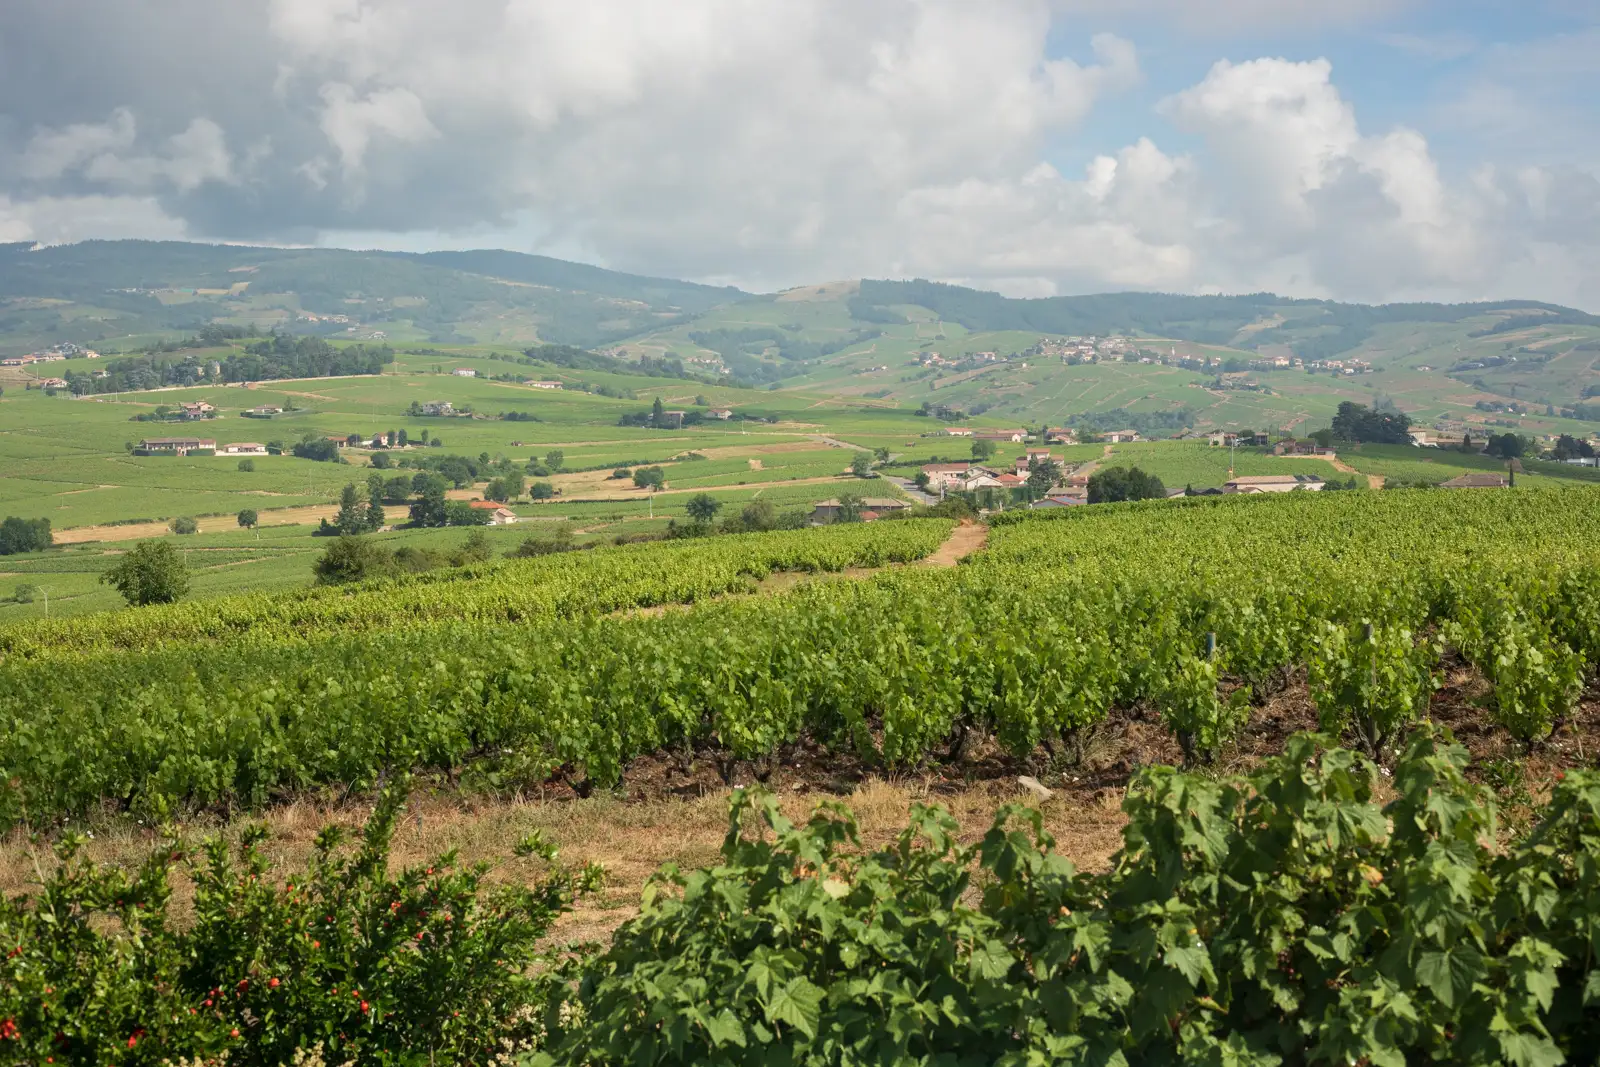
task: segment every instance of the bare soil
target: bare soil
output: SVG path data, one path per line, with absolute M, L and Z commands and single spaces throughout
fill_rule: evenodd
M 163 536 L 168 532 L 168 525 L 162 521 L 119 525 L 86 526 L 54 531 L 55 544 L 131 541 Z M 337 505 L 328 504 L 286 508 L 258 510 L 259 526 L 310 524 L 335 515 L 338 509 Z M 235 531 L 239 529 L 235 515 L 200 517 L 198 523 L 200 533 Z

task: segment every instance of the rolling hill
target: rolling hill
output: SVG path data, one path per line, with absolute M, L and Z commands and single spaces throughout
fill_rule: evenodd
M 1120 420 L 1155 432 L 1177 425 L 1304 428 L 1325 424 L 1340 401 L 1393 402 L 1425 425 L 1582 432 L 1600 418 L 1600 316 L 1537 301 L 1369 306 L 1256 294 L 1210 297 L 1131 292 L 1028 300 L 928 281 L 848 280 L 761 295 L 505 251 L 405 253 L 119 241 L 44 248 L 0 244 L 0 355 L 71 341 L 125 352 L 217 322 L 404 345 L 523 347 L 544 342 L 599 349 L 620 358 L 676 357 L 694 371 L 771 389 L 830 395 L 889 408 L 934 406 L 1025 423 Z M 1061 340 L 1078 337 L 1129 339 L 1086 362 L 1063 353 Z

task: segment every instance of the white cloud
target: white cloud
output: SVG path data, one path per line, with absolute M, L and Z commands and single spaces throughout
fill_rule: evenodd
M 181 220 L 168 215 L 154 198 L 133 196 L 102 196 L 42 197 L 16 201 L 0 193 L 0 242 L 34 241 L 46 244 L 68 243 L 91 239 L 182 239 L 189 236 L 188 226 Z
M 216 122 L 203 118 L 194 119 L 185 130 L 165 140 L 162 153 L 134 153 L 138 137 L 137 121 L 131 110 L 119 107 L 104 124 L 72 124 L 63 128 L 42 130 L 33 137 L 23 153 L 18 169 L 21 176 L 34 182 L 61 178 L 75 172 L 91 182 L 145 190 L 164 183 L 186 193 L 209 181 L 234 182 L 234 161 L 227 147 L 225 133 Z
M 325 105 L 321 117 L 321 128 L 338 152 L 345 172 L 351 174 L 361 170 L 374 135 L 381 134 L 401 142 L 412 144 L 438 137 L 438 131 L 429 120 L 420 99 L 408 89 L 399 88 L 376 91 L 360 98 L 348 84 L 330 83 L 322 87 L 321 94 Z

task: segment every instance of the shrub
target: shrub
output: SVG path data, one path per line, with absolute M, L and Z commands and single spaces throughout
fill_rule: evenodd
M 38 594 L 38 587 L 30 583 L 21 583 L 14 588 L 12 599 L 17 604 L 30 604 L 34 602 Z
M 0 555 L 40 551 L 51 547 L 53 543 L 50 520 L 46 518 L 29 520 L 11 516 L 0 523 Z
M 252 509 L 243 509 L 237 513 L 236 519 L 237 523 L 241 528 L 252 529 L 258 525 L 258 514 L 256 510 Z
M 531 1052 L 539 1041 L 545 982 L 529 973 L 546 960 L 539 944 L 574 898 L 598 885 L 598 871 L 554 869 L 528 886 L 485 887 L 488 865 L 465 867 L 449 852 L 425 865 L 390 874 L 389 855 L 393 830 L 404 809 L 404 789 L 391 787 L 383 796 L 352 849 L 333 825 L 318 834 L 314 859 L 305 870 L 283 877 L 264 853 L 265 829 L 248 829 L 235 847 L 213 838 L 191 855 L 174 839 L 134 869 L 98 865 L 82 858 L 82 837 L 69 833 L 57 848 L 58 865 L 44 877 L 38 897 L 0 900 L 0 942 L 10 950 L 0 961 L 0 1051 L 7 1063 L 146 1064 L 226 1061 L 253 1067 L 303 1061 L 338 1063 L 488 1063 L 493 1054 Z M 178 867 L 194 882 L 193 916 L 173 922 L 171 874 Z M 532 835 L 517 845 L 516 854 L 554 860 L 556 851 Z
M 1437 656 L 1433 644 L 1416 642 L 1410 629 L 1398 624 L 1378 626 L 1363 624 L 1352 627 L 1325 621 L 1314 638 L 1308 669 L 1309 685 L 1322 730 L 1337 734 L 1350 729 L 1364 752 L 1376 758 L 1386 745 L 1398 740 L 1406 729 L 1426 715 L 1434 682 L 1431 667 Z
M 131 606 L 174 602 L 187 593 L 189 584 L 187 568 L 180 551 L 168 541 L 148 540 L 137 544 L 101 575 L 100 581 L 115 587 Z
M 171 532 L 176 535 L 193 535 L 198 533 L 198 523 L 196 519 L 191 517 L 179 517 L 171 520 L 168 525 Z
M 238 471 L 243 472 L 252 472 L 256 469 L 253 459 L 246 458 L 239 460 L 237 467 Z
M 385 576 L 394 570 L 394 556 L 379 544 L 355 536 L 341 535 L 322 554 L 313 566 L 316 584 L 321 585 L 342 584 Z

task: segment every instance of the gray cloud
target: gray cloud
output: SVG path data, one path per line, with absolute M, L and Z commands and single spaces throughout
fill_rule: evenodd
M 1097 104 L 1140 83 L 1139 57 L 1129 40 L 1091 33 L 1100 0 L 678 0 L 669 6 L 632 0 L 263 0 L 259 3 L 12 0 L 0 10 L 0 238 L 54 240 L 123 235 L 370 244 L 497 244 L 583 256 L 626 269 L 771 286 L 842 276 L 922 274 L 1028 292 L 1150 287 L 1194 291 L 1269 288 L 1348 297 L 1489 296 L 1506 287 L 1544 286 L 1547 297 L 1600 305 L 1599 283 L 1556 267 L 1592 260 L 1595 237 L 1548 223 L 1551 212 L 1592 210 L 1594 175 L 1584 168 L 1486 167 L 1465 182 L 1443 177 L 1426 140 L 1414 130 L 1364 131 L 1325 61 L 1223 63 L 1077 177 L 1042 164 L 1047 145 L 1070 137 Z M 1209 8 L 1218 27 L 1281 19 L 1287 10 L 1316 21 L 1381 17 L 1407 4 L 1223 1 Z M 1049 43 L 1078 28 L 1092 60 L 1053 59 Z M 1201 146 L 1185 156 L 1159 146 L 1168 121 Z M 1138 0 L 1143 16 L 1179 18 L 1192 4 Z

